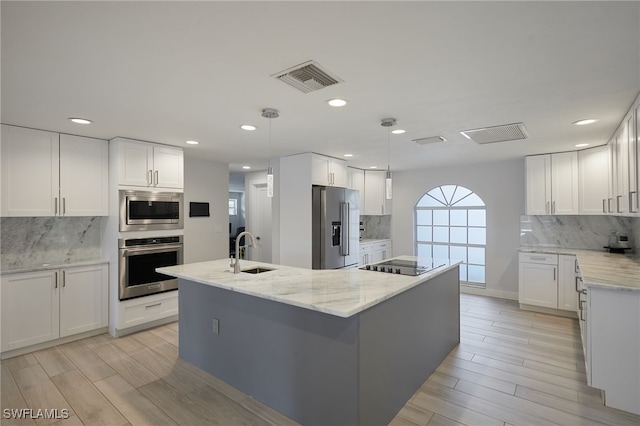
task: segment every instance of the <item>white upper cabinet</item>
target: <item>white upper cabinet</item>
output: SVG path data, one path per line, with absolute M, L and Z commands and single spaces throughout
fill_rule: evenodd
M 60 137 L 60 184 L 61 210 L 63 216 L 108 216 L 108 145 L 107 141 L 63 134 Z
M 111 142 L 117 144 L 118 172 L 118 185 L 125 186 L 152 188 L 165 188 L 182 189 L 184 185 L 184 151 L 180 148 L 150 143 L 117 138 Z
M 614 150 L 615 154 L 614 173 L 614 197 L 615 213 L 623 214 L 629 212 L 629 160 L 628 156 L 629 148 L 629 130 L 627 117 L 626 116 L 614 139 L 615 146 Z
M 361 206 L 361 214 L 366 215 L 391 215 L 391 200 L 387 200 L 385 197 L 385 189 L 386 171 L 371 171 L 367 170 L 365 173 L 364 207 Z
M 360 211 L 362 212 L 364 208 L 364 200 L 365 178 L 365 174 L 364 170 L 359 169 L 351 167 L 348 167 L 348 189 L 359 190 Z
M 348 184 L 348 173 L 346 161 L 320 155 L 316 154 L 312 154 L 312 185 L 333 186 L 347 188 Z
M 579 209 L 578 198 L 578 159 L 577 152 L 562 153 L 541 155 L 526 157 L 525 163 L 526 167 L 527 215 L 543 215 L 556 214 L 561 215 L 578 214 Z
M 638 196 L 640 173 L 640 132 L 639 128 L 640 124 L 640 97 L 634 106 L 632 115 L 629 119 L 629 159 L 630 181 L 629 189 L 630 207 L 630 212 L 634 214 L 640 214 L 640 200 Z
M 2 125 L 2 216 L 95 216 L 108 215 L 108 148 L 107 141 L 10 126 Z
M 608 145 L 582 150 L 578 152 L 579 176 L 579 213 L 586 215 L 600 215 L 608 213 L 610 172 L 609 151 Z

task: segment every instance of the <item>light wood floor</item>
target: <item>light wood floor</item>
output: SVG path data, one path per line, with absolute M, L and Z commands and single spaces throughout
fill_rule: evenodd
M 587 386 L 577 320 L 521 311 L 513 301 L 462 294 L 461 299 L 461 343 L 428 379 L 392 421 L 392 425 L 535 425 L 552 424 L 575 425 L 639 425 L 640 417 L 602 406 L 598 391 Z M 2 361 L 1 408 L 21 409 L 69 409 L 70 418 L 57 422 L 67 425 L 246 425 L 288 425 L 296 423 L 177 357 L 178 329 L 174 323 L 118 339 L 105 335 L 94 337 Z M 1 420 L 2 425 L 21 424 L 53 424 L 56 420 Z

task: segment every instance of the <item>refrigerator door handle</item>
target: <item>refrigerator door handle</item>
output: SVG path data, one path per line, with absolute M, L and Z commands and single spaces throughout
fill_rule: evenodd
M 343 202 L 341 205 L 341 222 L 342 232 L 341 236 L 342 238 L 340 250 L 340 254 L 343 256 L 349 256 L 349 237 L 350 233 L 349 224 L 349 203 Z

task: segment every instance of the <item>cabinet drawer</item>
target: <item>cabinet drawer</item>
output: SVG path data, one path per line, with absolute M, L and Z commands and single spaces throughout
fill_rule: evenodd
M 391 246 L 391 241 L 384 241 L 382 242 L 378 242 L 373 244 L 374 247 L 372 248 L 375 250 L 382 250 L 386 249 L 388 250 Z
M 374 244 L 370 243 L 365 243 L 367 244 L 360 244 L 360 252 L 366 252 L 370 251 L 374 249 Z
M 536 253 L 519 253 L 519 262 L 530 263 L 542 264 L 557 265 L 558 263 L 558 255 L 554 254 Z
M 171 296 L 166 298 L 132 304 L 124 307 L 120 328 L 127 328 L 136 325 L 145 323 L 178 314 L 178 296 L 177 292 L 172 292 Z

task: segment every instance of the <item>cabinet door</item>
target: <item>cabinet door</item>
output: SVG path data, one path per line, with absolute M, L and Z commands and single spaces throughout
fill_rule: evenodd
M 179 148 L 160 146 L 154 146 L 153 163 L 154 172 L 153 177 L 153 186 L 165 188 L 184 188 L 183 174 L 184 164 L 183 150 Z
M 330 169 L 331 185 L 337 187 L 348 188 L 348 174 L 346 162 L 342 160 L 332 159 L 330 163 Z
M 520 263 L 519 268 L 519 303 L 552 308 L 557 309 L 557 295 L 558 291 L 557 280 L 557 266 L 553 265 L 528 263 Z
M 608 150 L 609 176 L 609 186 L 607 202 L 607 213 L 615 213 L 615 204 L 616 182 L 616 173 L 617 168 L 616 161 L 616 147 L 615 136 L 609 142 L 607 146 Z
M 559 215 L 578 214 L 579 210 L 578 167 L 578 159 L 577 152 L 557 153 L 551 156 L 551 182 L 552 184 L 551 213 Z
M 525 158 L 526 177 L 526 213 L 529 215 L 544 215 L 551 214 L 551 159 L 550 155 L 540 155 L 536 156 L 530 156 Z
M 118 142 L 118 181 L 119 185 L 130 186 L 147 187 L 153 185 L 153 146 L 147 143 L 131 141 L 124 141 L 120 140 Z
M 615 213 L 628 213 L 629 209 L 629 161 L 628 157 L 629 151 L 628 147 L 629 143 L 629 131 L 627 118 L 625 119 L 616 138 L 616 146 L 615 150 L 616 154 L 616 165 L 615 206 Z
M 577 285 L 576 280 L 577 275 L 576 270 L 576 257 L 569 255 L 559 255 L 558 272 L 559 277 L 558 284 L 558 309 L 566 310 L 576 312 L 578 309 L 578 294 L 576 290 Z
M 57 271 L 43 271 L 41 272 L 7 275 L 1 277 L 2 323 L 2 351 L 7 351 L 59 338 L 59 279 Z
M 330 176 L 330 165 L 331 159 L 320 155 L 312 154 L 312 185 L 320 185 L 327 186 L 331 185 Z
M 53 216 L 58 214 L 59 180 L 59 135 L 55 133 L 12 126 L 2 125 L 1 164 L 2 172 L 1 209 L 1 216 Z
M 60 288 L 60 337 L 63 337 L 108 326 L 108 279 L 107 264 L 61 269 L 62 278 Z
M 348 169 L 349 177 L 349 189 L 359 190 L 359 206 L 361 214 L 364 214 L 364 191 L 365 183 L 364 185 L 365 176 L 363 170 L 349 167 Z
M 637 114 L 640 113 L 640 103 L 628 119 L 628 148 L 629 170 L 629 213 L 638 213 L 640 210 L 638 195 L 638 175 L 639 171 L 638 166 L 638 161 L 639 157 L 638 152 L 638 119 Z
M 61 214 L 65 216 L 108 216 L 108 141 L 62 134 L 60 138 L 60 182 Z
M 363 215 L 385 215 L 385 199 L 384 194 L 385 176 L 385 172 L 379 171 L 365 171 L 365 186 L 364 209 L 361 209 Z
M 587 215 L 601 215 L 607 213 L 607 206 L 609 195 L 609 181 L 610 175 L 608 146 L 598 147 L 579 151 L 578 155 L 579 175 L 579 202 L 580 204 L 579 213 Z

